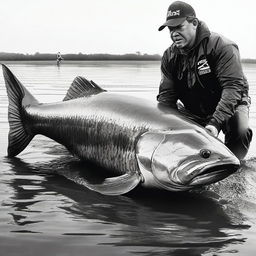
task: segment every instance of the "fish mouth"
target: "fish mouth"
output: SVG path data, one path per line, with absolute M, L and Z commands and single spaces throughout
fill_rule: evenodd
M 194 161 L 187 163 L 182 164 L 173 171 L 169 173 L 169 178 L 174 181 L 178 185 L 183 186 L 191 188 L 198 186 L 208 185 L 219 181 L 227 177 L 233 173 L 237 171 L 240 166 L 239 160 L 229 159 L 231 160 L 224 160 L 205 162 Z
M 189 185 L 192 186 L 208 185 L 219 181 L 227 177 L 238 170 L 239 166 L 240 165 L 229 164 L 225 164 L 220 166 L 219 165 L 210 167 L 203 168 L 202 172 L 197 176 L 190 180 Z
M 161 172 L 153 171 L 154 176 L 157 183 L 162 187 L 168 190 L 173 191 L 186 191 L 188 190 L 217 182 L 227 177 L 235 172 L 239 169 L 240 165 L 240 161 L 235 157 L 227 158 L 228 159 L 215 158 L 211 160 L 196 159 L 193 157 L 181 163 L 175 168 L 171 170 L 166 170 Z

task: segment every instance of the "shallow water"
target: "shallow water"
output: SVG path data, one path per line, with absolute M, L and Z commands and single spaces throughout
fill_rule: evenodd
M 63 147 L 43 136 L 37 136 L 17 158 L 10 159 L 6 158 L 8 132 L 7 113 L 8 102 L 2 75 L 0 74 L 0 196 L 1 203 L 0 214 L 0 255 L 132 255 L 255 255 L 256 219 L 256 155 L 255 138 L 241 170 L 223 181 L 210 187 L 210 191 L 202 193 L 145 192 L 137 190 L 127 196 L 104 196 L 86 189 L 58 175 L 53 174 L 52 170 L 70 170 L 81 167 L 81 163 L 70 155 Z M 37 99 L 42 102 L 52 102 L 62 100 L 74 77 L 81 75 L 93 80 L 109 91 L 133 95 L 154 100 L 157 93 L 160 76 L 159 69 L 159 62 L 120 62 L 64 62 L 58 69 L 53 62 L 17 62 L 7 63 L 8 66 Z M 250 123 L 252 128 L 256 132 L 256 65 L 248 64 L 243 67 L 249 81 L 252 100 Z M 83 163 L 83 169 L 90 171 L 94 167 Z

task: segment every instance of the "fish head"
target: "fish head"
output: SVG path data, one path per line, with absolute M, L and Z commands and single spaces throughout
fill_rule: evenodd
M 144 173 L 152 173 L 151 178 L 161 187 L 173 191 L 185 191 L 197 187 L 210 184 L 221 180 L 233 173 L 239 168 L 240 162 L 236 156 L 218 139 L 212 136 L 205 129 L 182 129 L 184 130 L 179 130 L 155 132 L 149 132 L 143 135 L 143 139 L 139 142 L 138 155 L 139 164 Z

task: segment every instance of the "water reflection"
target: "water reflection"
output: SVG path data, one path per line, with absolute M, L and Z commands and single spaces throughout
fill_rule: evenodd
M 15 230 L 18 232 L 29 232 L 42 233 L 46 232 L 44 222 L 46 213 L 50 215 L 57 212 L 58 221 L 54 223 L 55 227 L 59 226 L 62 236 L 83 236 L 94 235 L 93 243 L 98 246 L 109 245 L 132 248 L 132 251 L 144 255 L 199 255 L 210 250 L 217 251 L 231 244 L 244 243 L 246 239 L 240 234 L 251 226 L 244 224 L 244 217 L 238 208 L 229 208 L 229 204 L 225 205 L 204 194 L 192 193 L 177 194 L 164 191 L 160 192 L 142 191 L 138 189 L 126 196 L 120 196 L 112 197 L 100 195 L 55 174 L 62 170 L 79 170 L 87 173 L 87 177 L 97 171 L 98 167 L 89 163 L 81 162 L 71 156 L 61 147 L 52 142 L 43 148 L 41 153 L 41 158 L 48 161 L 34 162 L 35 153 L 21 155 L 23 158 L 5 159 L 14 175 L 9 184 L 13 189 L 12 203 L 14 211 L 10 213 L 16 225 L 23 228 Z M 40 141 L 41 145 L 45 145 L 44 141 Z

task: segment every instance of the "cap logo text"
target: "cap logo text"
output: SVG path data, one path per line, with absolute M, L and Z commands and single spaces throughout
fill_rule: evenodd
M 172 11 L 171 10 L 167 12 L 167 17 L 179 16 L 180 14 L 180 10 Z

